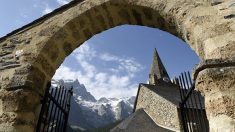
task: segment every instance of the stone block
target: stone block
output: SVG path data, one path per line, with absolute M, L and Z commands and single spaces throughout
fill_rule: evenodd
M 17 89 L 19 90 L 9 91 L 1 91 L 0 97 L 2 102 L 2 111 L 5 112 L 29 112 L 34 111 L 38 104 L 40 104 L 40 98 L 38 94 L 33 91 L 21 89 Z

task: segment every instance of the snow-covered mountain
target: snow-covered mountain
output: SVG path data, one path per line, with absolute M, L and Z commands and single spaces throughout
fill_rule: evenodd
M 108 124 L 124 119 L 132 113 L 134 104 L 135 98 L 134 96 L 126 98 L 107 98 L 103 97 L 97 100 L 95 98 L 91 93 L 87 91 L 85 86 L 82 84 L 80 84 L 78 80 L 64 80 L 66 81 L 60 80 L 52 80 L 52 86 L 55 87 L 59 85 L 66 86 L 64 87 L 69 88 L 73 87 L 73 93 L 74 91 L 73 97 L 71 100 L 71 108 L 69 118 L 69 123 L 71 126 L 75 126 L 86 129 L 101 127 Z

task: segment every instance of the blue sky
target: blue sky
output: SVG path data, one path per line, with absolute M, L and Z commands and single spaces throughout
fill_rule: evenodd
M 88 90 L 97 98 L 104 96 L 107 97 L 121 97 L 134 95 L 137 89 L 138 83 L 146 83 L 147 81 L 153 54 L 154 48 L 157 48 L 160 56 L 171 78 L 178 75 L 182 72 L 190 70 L 199 62 L 199 59 L 189 46 L 181 40 L 170 34 L 157 29 L 139 26 L 123 25 L 103 32 L 94 36 L 83 45 L 77 49 L 68 57 L 57 71 L 54 77 L 56 79 L 77 79 L 86 86 Z M 0 20 L 0 37 L 28 23 L 62 5 L 67 3 L 69 0 L 9 0 L 0 3 L 0 18 L 5 18 Z

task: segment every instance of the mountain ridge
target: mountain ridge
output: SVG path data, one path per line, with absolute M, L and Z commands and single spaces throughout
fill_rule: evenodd
M 52 80 L 52 87 L 63 86 L 66 88 L 70 88 L 73 87 L 73 96 L 71 100 L 71 108 L 69 118 L 69 125 L 83 129 L 88 129 L 101 127 L 106 125 L 123 119 L 130 115 L 132 112 L 135 98 L 133 95 L 132 97 L 116 98 L 115 97 L 111 98 L 102 97 L 97 100 L 91 93 L 87 91 L 86 87 L 82 84 L 80 84 L 78 80 Z

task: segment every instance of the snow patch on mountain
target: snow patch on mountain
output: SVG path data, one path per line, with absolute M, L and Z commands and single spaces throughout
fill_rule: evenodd
M 100 127 L 123 119 L 130 115 L 132 113 L 134 104 L 135 98 L 134 96 L 130 97 L 120 98 L 107 98 L 103 97 L 97 100 L 95 98 L 91 93 L 87 91 L 85 86 L 82 84 L 80 84 L 78 80 L 52 80 L 52 85 L 53 87 L 62 86 L 69 88 L 73 87 L 73 92 L 74 92 L 72 101 L 71 106 L 71 110 L 69 118 L 69 124 L 73 125 L 74 126 L 78 126 L 86 129 Z

